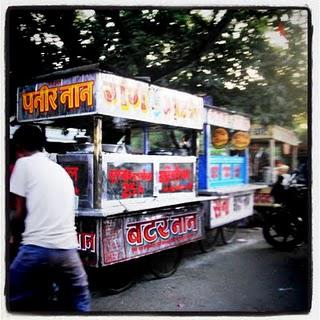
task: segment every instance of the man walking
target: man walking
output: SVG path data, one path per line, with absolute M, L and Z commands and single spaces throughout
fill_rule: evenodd
M 10 267 L 9 282 L 9 307 L 12 311 L 17 310 L 43 310 L 48 298 L 48 288 L 55 282 L 62 293 L 60 303 L 64 310 L 77 311 L 90 311 L 90 299 L 87 276 L 77 251 L 77 241 L 74 218 L 74 187 L 71 179 L 62 167 L 51 160 L 42 152 L 45 144 L 45 136 L 38 127 L 31 125 L 23 125 L 14 133 L 13 140 L 16 150 L 17 160 L 10 179 L 10 190 L 15 196 L 16 213 L 12 223 L 13 230 L 21 229 L 20 224 L 24 224 L 22 235 L 22 242 L 17 255 Z

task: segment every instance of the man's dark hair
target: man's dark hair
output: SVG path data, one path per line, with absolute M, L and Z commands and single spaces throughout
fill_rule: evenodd
M 16 131 L 13 136 L 13 141 L 16 148 L 22 148 L 28 151 L 43 151 L 46 141 L 45 135 L 42 130 L 38 127 L 33 125 L 21 125 Z

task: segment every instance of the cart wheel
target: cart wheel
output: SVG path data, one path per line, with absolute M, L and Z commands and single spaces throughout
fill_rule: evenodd
M 200 250 L 205 253 L 209 252 L 213 250 L 221 233 L 221 228 L 217 227 L 219 228 L 209 229 L 206 232 L 205 238 L 201 240 L 200 239 L 199 245 L 200 243 Z
M 131 263 L 125 262 L 114 265 L 105 267 L 101 269 L 96 270 L 92 270 L 89 275 L 89 281 L 92 286 L 108 294 L 116 294 L 124 291 L 130 288 L 134 284 L 136 275 L 135 270 L 135 266 Z
M 117 294 L 126 290 L 130 288 L 134 283 L 134 277 L 132 274 L 128 273 L 122 273 L 124 274 L 120 274 L 115 277 L 108 280 L 107 288 L 107 292 L 111 294 Z
M 175 273 L 179 264 L 181 260 L 182 254 L 182 249 L 180 248 L 175 248 L 173 249 L 167 250 L 151 255 L 148 260 L 149 264 L 150 270 L 157 278 L 165 278 L 170 276 Z
M 237 229 L 238 222 L 233 222 L 221 227 L 221 239 L 223 244 L 229 244 L 233 242 L 234 241 Z

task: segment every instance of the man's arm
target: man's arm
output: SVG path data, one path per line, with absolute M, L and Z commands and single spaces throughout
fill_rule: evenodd
M 12 218 L 11 223 L 11 229 L 14 243 L 20 243 L 21 239 L 21 234 L 23 233 L 24 229 L 24 222 L 26 215 L 26 198 L 18 195 L 15 195 L 15 212 Z

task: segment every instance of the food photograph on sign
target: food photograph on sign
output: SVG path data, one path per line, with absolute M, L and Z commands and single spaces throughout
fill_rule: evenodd
M 232 134 L 231 143 L 234 149 L 235 148 L 237 150 L 243 150 L 247 148 L 249 146 L 250 142 L 250 136 L 248 132 L 238 131 Z
M 223 128 L 214 128 L 212 136 L 212 143 L 213 147 L 217 149 L 221 149 L 225 147 L 228 144 L 229 140 L 229 133 L 227 129 Z

